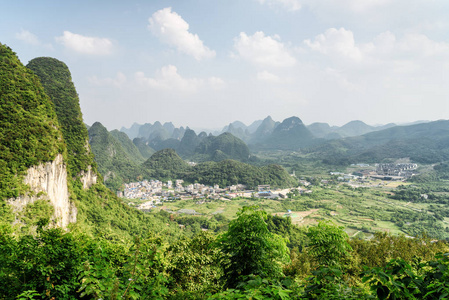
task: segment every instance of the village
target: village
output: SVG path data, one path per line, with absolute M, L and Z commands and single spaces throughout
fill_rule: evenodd
M 217 185 L 212 186 L 196 183 L 183 186 L 184 180 L 179 180 L 163 182 L 158 180 L 144 180 L 142 181 L 125 184 L 124 191 L 118 191 L 116 196 L 129 200 L 138 200 L 139 203 L 136 208 L 147 211 L 167 201 L 197 199 L 199 204 L 213 200 L 229 200 L 237 197 L 274 199 L 285 198 L 293 189 L 273 189 L 268 185 L 259 185 L 256 190 L 248 190 L 246 186 L 241 184 L 233 185 L 221 188 Z M 297 189 L 300 194 L 305 193 L 309 193 L 312 191 L 298 187 Z M 133 201 L 127 204 L 132 205 Z
M 387 185 L 387 183 L 393 181 L 402 182 L 419 173 L 415 170 L 419 167 L 417 164 L 410 163 L 386 164 L 388 163 L 381 164 L 377 163 L 370 166 L 369 164 L 359 163 L 361 164 L 352 164 L 350 167 L 350 173 L 334 172 L 329 172 L 330 175 L 339 182 L 347 184 L 355 188 L 360 187 L 370 187 Z M 320 182 L 326 184 L 329 180 L 323 180 Z
M 309 193 L 313 192 L 306 187 L 311 183 L 303 180 L 299 181 L 300 187 L 285 189 L 273 189 L 268 185 L 259 185 L 255 190 L 250 190 L 244 185 L 240 184 L 223 187 L 218 185 L 210 186 L 199 183 L 185 185 L 184 180 L 178 179 L 178 180 L 163 182 L 159 180 L 145 180 L 137 182 L 133 182 L 125 184 L 124 191 L 117 191 L 117 196 L 124 199 L 129 200 L 128 204 L 132 205 L 141 210 L 148 211 L 165 202 L 170 201 L 195 199 L 199 205 L 208 201 L 219 200 L 229 200 L 238 197 L 251 198 L 282 199 L 287 197 L 293 190 L 297 190 L 299 194 Z M 360 187 L 364 183 L 369 185 L 373 184 L 370 179 L 385 181 L 403 180 L 412 176 L 416 173 L 417 164 L 376 164 L 371 166 L 367 164 L 355 164 L 351 166 L 359 169 L 351 174 L 347 174 L 338 172 L 330 172 L 330 176 L 335 176 L 338 181 L 349 184 L 355 187 Z M 328 180 L 321 180 L 321 184 L 326 184 Z

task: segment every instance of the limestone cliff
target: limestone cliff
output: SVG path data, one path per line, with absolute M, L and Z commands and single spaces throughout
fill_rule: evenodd
M 93 171 L 91 166 L 89 165 L 87 171 L 82 170 L 80 174 L 80 181 L 81 181 L 83 185 L 83 189 L 88 189 L 93 185 L 97 183 L 97 175 L 95 171 Z
M 25 195 L 10 199 L 8 201 L 14 208 L 15 212 L 22 210 L 26 205 L 30 204 L 39 199 L 48 199 L 54 208 L 54 214 L 52 220 L 57 226 L 65 228 L 71 223 L 76 222 L 77 210 L 74 204 L 69 199 L 69 195 L 67 183 L 67 169 L 64 163 L 62 155 L 58 154 L 53 162 L 42 163 L 37 166 L 29 168 L 23 182 L 30 187 L 30 191 Z

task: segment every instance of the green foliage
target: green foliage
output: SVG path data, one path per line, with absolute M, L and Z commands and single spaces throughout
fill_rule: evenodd
M 164 299 L 168 292 L 166 287 L 167 279 L 164 272 L 165 266 L 162 251 L 163 247 L 161 238 L 150 237 L 143 239 L 136 238 L 131 246 L 112 243 L 101 238 L 95 240 L 84 235 L 66 233 L 59 229 L 39 230 L 36 236 L 28 235 L 18 237 L 14 236 L 10 227 L 2 226 L 0 230 L 0 279 L 2 283 L 0 287 L 0 298 L 5 299 L 19 298 L 26 299 L 36 296 L 47 299 L 77 299 L 81 298 L 94 299 L 137 299 L 144 295 L 153 299 Z
M 126 133 L 116 130 L 112 130 L 110 133 L 112 137 L 113 137 L 118 141 L 129 158 L 136 163 L 139 164 L 144 163 L 145 159 L 142 155 L 139 150 L 136 146 L 129 138 L 126 134 Z
M 215 292 L 221 289 L 220 279 L 222 275 L 222 270 L 219 265 L 220 253 L 219 249 L 214 246 L 215 240 L 215 236 L 209 233 L 201 233 L 191 238 L 184 238 L 172 244 L 167 250 L 167 257 L 168 265 L 167 269 L 170 279 L 169 283 L 171 294 L 179 294 L 185 292 L 195 292 L 198 294 L 203 294 L 207 292 Z
M 254 274 L 263 277 L 267 277 L 278 278 L 282 276 L 282 264 L 289 261 L 288 250 L 285 239 L 277 235 L 270 232 L 266 222 L 267 216 L 266 212 L 258 210 L 254 207 L 243 207 L 237 215 L 237 219 L 230 222 L 228 231 L 219 238 L 219 246 L 225 255 L 223 262 L 224 276 L 227 287 L 236 287 L 242 276 Z
M 363 279 L 370 286 L 372 291 L 377 295 L 378 299 L 447 299 L 449 292 L 449 264 L 448 253 L 436 255 L 435 260 L 424 262 L 415 261 L 412 265 L 403 260 L 391 260 L 384 268 L 374 268 L 366 270 Z
M 287 238 L 287 246 L 291 249 L 295 248 L 302 249 L 307 243 L 307 229 L 303 227 L 293 226 L 292 222 L 290 217 L 281 217 L 274 215 L 268 215 L 266 221 L 269 231 L 279 235 Z
M 439 250 L 447 250 L 447 245 L 438 245 L 422 240 L 412 240 L 411 245 L 395 237 L 381 236 L 369 241 L 354 240 L 355 244 L 351 259 L 344 257 L 344 267 L 321 267 L 307 273 L 307 280 L 292 275 L 284 277 L 280 269 L 289 261 L 285 257 L 288 253 L 285 242 L 281 237 L 271 233 L 269 229 L 286 234 L 290 226 L 288 221 L 274 218 L 268 219 L 266 213 L 245 206 L 231 223 L 228 231 L 218 239 L 211 233 L 202 233 L 191 238 L 185 237 L 175 241 L 168 241 L 151 234 L 141 233 L 142 238 L 135 237 L 132 243 L 114 239 L 109 235 L 93 238 L 74 230 L 71 234 L 58 229 L 38 229 L 35 235 L 17 235 L 11 226 L 0 222 L 0 299 L 33 299 L 37 298 L 56 299 L 236 299 L 444 299 L 449 292 L 449 255 L 431 254 Z M 406 252 L 408 248 L 413 255 L 411 259 L 389 259 L 385 253 Z M 364 272 L 355 272 L 351 264 L 364 265 L 381 256 L 380 266 L 366 266 Z M 224 290 L 220 278 L 223 274 L 229 288 Z M 367 245 L 368 252 L 361 251 L 360 242 Z M 160 228 L 151 227 L 168 237 Z M 303 251 L 304 255 L 311 255 L 312 251 Z M 335 241 L 340 242 L 341 231 Z M 232 264 L 231 260 L 244 265 Z M 229 266 L 236 269 L 236 274 Z M 328 228 L 320 230 L 327 232 Z
M 378 299 L 403 299 L 401 298 L 410 299 L 422 299 L 423 295 L 420 295 L 418 286 L 422 283 L 410 265 L 406 262 L 402 260 L 392 260 L 383 268 L 373 268 L 367 271 L 363 279 L 364 281 L 369 283 L 373 292 L 377 295 Z
M 58 153 L 64 153 L 65 146 L 58 128 L 58 122 L 51 101 L 44 91 L 37 76 L 23 66 L 13 51 L 7 46 L 0 44 L 0 199 L 14 198 L 26 192 L 27 188 L 23 182 L 24 173 L 29 167 L 37 165 L 41 162 L 52 161 Z
M 142 138 L 134 138 L 133 141 L 133 143 L 138 149 L 144 159 L 147 159 L 152 156 L 151 155 L 155 153 L 155 150 L 148 146 Z
M 69 233 L 65 233 L 60 229 L 49 229 L 44 231 L 40 230 L 35 236 L 27 235 L 17 238 L 4 227 L 0 229 L 0 274 L 0 296 L 9 299 L 13 298 L 17 295 L 25 298 L 37 294 L 41 297 L 63 299 L 76 299 L 76 289 L 80 286 L 76 278 L 79 266 L 86 257 L 86 250 L 84 241 L 82 237 L 75 237 Z
M 246 280 L 242 282 L 234 289 L 227 289 L 226 291 L 212 295 L 208 294 L 211 297 L 208 299 L 274 299 L 281 300 L 292 299 L 294 298 L 289 296 L 292 295 L 293 297 L 295 290 L 289 289 L 292 285 L 291 280 L 283 280 L 281 283 L 277 280 L 263 278 L 259 276 L 249 275 L 251 276 L 245 276 Z
M 179 228 L 178 224 L 169 220 L 169 215 L 163 212 L 159 213 L 144 213 L 126 205 L 102 184 L 99 183 L 84 191 L 79 183 L 74 188 L 74 192 L 78 197 L 76 204 L 78 210 L 77 223 L 72 225 L 72 230 L 77 232 L 86 233 L 95 236 L 100 236 L 109 240 L 124 242 L 131 240 L 133 236 L 147 236 L 149 230 L 163 234 L 170 240 L 179 238 L 183 234 Z
M 146 161 L 143 165 L 146 173 L 146 177 L 162 180 L 167 180 L 182 179 L 188 182 L 197 182 L 208 185 L 213 185 L 217 184 L 222 187 L 238 184 L 243 184 L 250 188 L 254 188 L 261 184 L 269 184 L 275 187 L 289 187 L 294 186 L 298 183 L 283 168 L 277 165 L 270 165 L 263 167 L 258 167 L 232 160 L 226 160 L 218 162 L 206 162 L 200 163 L 193 167 L 191 167 L 179 157 L 173 149 L 165 149 L 157 152 Z
M 357 263 L 360 272 L 361 271 L 360 266 L 377 267 L 384 267 L 391 259 L 400 259 L 410 263 L 417 257 L 419 257 L 423 260 L 431 260 L 438 252 L 444 252 L 449 250 L 447 244 L 443 241 L 434 242 L 428 237 L 414 238 L 408 238 L 403 235 L 395 236 L 386 233 L 376 232 L 370 241 L 355 239 L 350 240 L 350 244 L 353 250 L 351 254 Z
M 24 233 L 29 233 L 33 232 L 36 227 L 37 226 L 42 228 L 48 224 L 54 212 L 54 207 L 50 204 L 48 200 L 37 200 L 25 206 L 19 214 L 19 218 L 24 225 L 20 230 Z
M 310 276 L 304 289 L 304 293 L 301 299 L 371 299 L 367 293 L 362 289 L 350 286 L 343 278 L 343 272 L 338 268 L 321 267 L 311 273 L 314 276 Z
M 351 248 L 348 242 L 348 235 L 344 232 L 343 227 L 338 227 L 328 222 L 320 222 L 317 226 L 310 227 L 307 235 L 309 239 L 309 246 L 308 251 L 312 256 L 321 266 L 332 267 L 340 267 L 343 259 L 350 254 Z
M 33 71 L 39 78 L 44 88 L 45 92 L 50 98 L 53 103 L 54 107 L 64 139 L 67 145 L 68 155 L 68 171 L 74 177 L 79 175 L 83 171 L 87 171 L 90 165 L 93 169 L 95 173 L 96 167 L 93 159 L 93 155 L 90 151 L 87 139 L 87 130 L 84 125 L 77 92 L 71 79 L 71 75 L 67 66 L 62 62 L 56 59 L 47 57 L 40 57 L 32 60 L 28 63 L 27 68 Z
M 177 179 L 181 179 L 185 177 L 185 173 L 190 169 L 189 165 L 179 157 L 173 149 L 164 149 L 157 152 L 150 157 L 142 166 L 146 171 L 150 178 L 155 178 L 160 180 Z
M 14 215 L 13 211 L 12 206 L 8 204 L 5 200 L 0 200 L 0 224 L 4 223 L 8 223 L 8 224 L 13 222 L 15 218 Z
M 159 238 L 152 238 L 141 240 L 136 237 L 134 243 L 130 249 L 123 249 L 112 244 L 104 243 L 96 246 L 88 260 L 84 262 L 83 268 L 80 272 L 78 278 L 81 283 L 81 287 L 78 291 L 81 297 L 88 296 L 97 299 L 139 299 L 141 295 L 146 295 L 152 299 L 163 299 L 168 292 L 167 288 L 165 287 L 166 279 L 163 274 L 164 268 L 162 253 L 162 240 Z M 112 254 L 116 256 L 118 260 L 111 259 Z
M 198 182 L 211 185 L 217 184 L 223 187 L 238 184 L 243 184 L 250 188 L 254 188 L 262 184 L 268 184 L 274 187 L 287 187 L 296 186 L 297 182 L 281 167 L 276 165 L 271 165 L 263 167 L 258 167 L 232 160 L 226 160 L 219 162 L 209 162 L 201 163 L 195 166 L 192 173 L 189 173 L 185 180 L 192 182 Z
M 135 159 L 133 159 L 127 153 L 123 147 L 121 142 L 115 138 L 113 134 L 109 133 L 105 127 L 100 123 L 96 121 L 89 129 L 89 141 L 95 156 L 95 160 L 98 165 L 98 170 L 103 177 L 104 177 L 105 185 L 115 191 L 121 189 L 124 183 L 137 180 L 143 173 Z

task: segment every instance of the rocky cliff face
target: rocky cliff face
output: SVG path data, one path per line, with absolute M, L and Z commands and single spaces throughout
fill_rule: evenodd
M 81 181 L 83 185 L 83 189 L 89 189 L 92 185 L 96 184 L 97 180 L 97 175 L 95 171 L 93 171 L 91 166 L 89 165 L 87 171 L 82 170 L 80 174 L 80 181 Z
M 67 170 L 61 154 L 58 154 L 55 159 L 51 162 L 42 163 L 37 166 L 32 167 L 27 170 L 27 174 L 24 179 L 24 183 L 30 187 L 31 192 L 30 194 L 7 200 L 13 206 L 15 211 L 21 210 L 27 205 L 39 199 L 48 199 L 54 208 L 53 222 L 54 221 L 58 227 L 66 228 L 68 224 L 76 222 L 77 210 L 74 203 L 70 202 L 67 184 Z M 86 186 L 90 181 L 86 180 Z M 90 178 L 93 178 L 91 173 Z

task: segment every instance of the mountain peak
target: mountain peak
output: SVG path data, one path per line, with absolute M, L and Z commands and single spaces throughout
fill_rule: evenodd
M 275 130 L 279 131 L 284 130 L 282 131 L 289 130 L 290 130 L 296 127 L 305 127 L 302 121 L 302 120 L 297 117 L 293 116 L 284 120 L 281 124 L 277 126 Z

